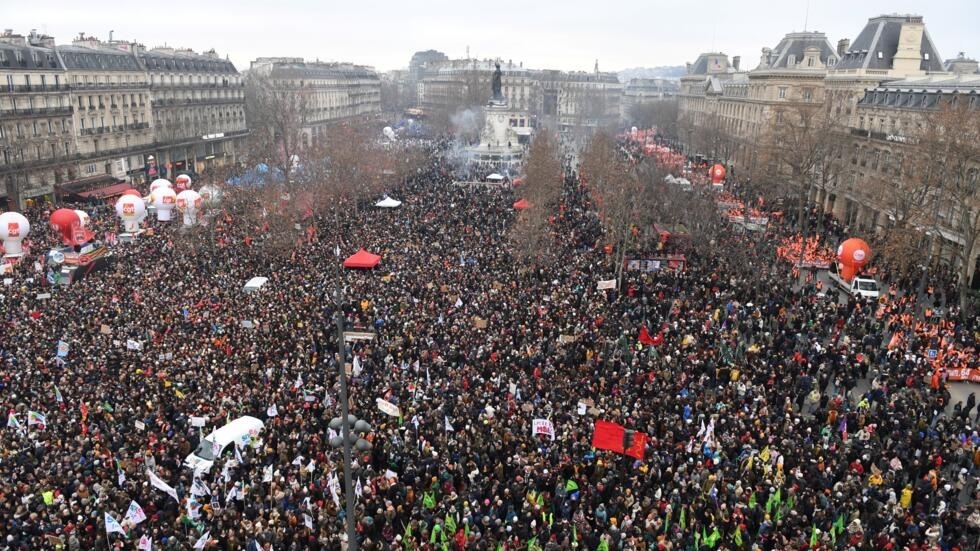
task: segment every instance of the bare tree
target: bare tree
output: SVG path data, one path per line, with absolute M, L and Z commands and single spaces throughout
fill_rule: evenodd
M 630 125 L 645 129 L 656 127 L 658 135 L 668 139 L 678 139 L 678 120 L 679 114 L 677 98 L 667 98 L 658 101 L 634 104 L 628 109 L 627 118 Z
M 863 194 L 874 202 L 874 206 L 880 214 L 881 230 L 875 240 L 875 249 L 880 251 L 882 257 L 896 275 L 911 276 L 916 268 L 922 244 L 922 228 L 932 227 L 934 218 L 930 205 L 937 181 L 931 172 L 930 161 L 906 151 L 881 163 L 883 171 L 877 171 L 863 182 Z
M 301 151 L 303 143 L 303 133 L 307 125 L 312 92 L 310 88 L 295 86 L 288 80 L 276 81 L 272 75 L 262 74 L 254 71 L 249 73 L 246 82 L 246 107 L 250 124 L 254 130 L 250 136 L 250 150 L 256 159 L 280 170 L 285 182 L 289 183 L 293 165 L 293 159 Z
M 601 131 L 594 135 L 582 154 L 580 172 L 587 181 L 591 192 L 598 206 L 600 219 L 607 243 L 612 246 L 618 260 L 616 269 L 617 277 L 621 274 L 623 261 L 633 235 L 644 223 L 643 215 L 645 211 L 642 200 L 646 196 L 641 180 L 633 167 L 629 165 L 614 138 L 608 133 Z
M 563 185 L 563 173 L 557 144 L 549 132 L 541 132 L 535 138 L 531 145 L 525 169 L 526 176 L 517 191 L 530 203 L 530 207 L 518 212 L 515 225 L 511 228 L 510 239 L 518 257 L 533 264 L 549 264 L 556 259 L 553 228 Z
M 944 216 L 953 230 L 958 234 L 963 244 L 957 249 L 959 297 L 963 315 L 969 315 L 968 291 L 970 284 L 969 278 L 980 238 L 980 159 L 980 110 L 970 106 L 964 101 L 956 101 L 955 95 L 953 99 L 941 99 L 939 107 L 926 117 L 924 129 L 919 140 L 921 158 L 931 160 L 928 177 L 936 179 L 933 189 L 931 205 L 935 213 L 938 227 L 940 216 Z
M 767 189 L 774 190 L 775 194 L 798 202 L 798 216 L 804 233 L 806 233 L 804 210 L 811 190 L 818 181 L 829 181 L 835 173 L 834 161 L 838 158 L 841 145 L 841 129 L 826 114 L 819 104 L 799 104 L 777 109 L 767 130 L 761 135 L 759 161 L 753 168 L 755 180 L 767 181 Z

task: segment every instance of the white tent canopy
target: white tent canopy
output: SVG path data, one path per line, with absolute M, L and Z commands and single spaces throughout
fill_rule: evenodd
M 246 283 L 244 287 L 244 291 L 248 293 L 254 292 L 260 289 L 263 285 L 267 283 L 268 278 L 264 277 L 254 277 Z
M 396 208 L 400 206 L 402 202 L 392 198 L 386 196 L 385 198 L 375 204 L 376 207 L 387 208 Z
M 486 177 L 487 181 L 494 182 L 502 182 L 505 178 L 499 174 L 495 173 L 492 173 Z

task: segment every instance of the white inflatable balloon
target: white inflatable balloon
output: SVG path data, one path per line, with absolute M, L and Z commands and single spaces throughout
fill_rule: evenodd
M 28 235 L 30 231 L 30 224 L 27 218 L 21 214 L 16 212 L 5 212 L 0 215 L 0 240 L 2 240 L 5 255 L 12 256 L 23 254 L 22 242 Z
M 156 210 L 158 221 L 170 221 L 172 212 L 176 207 L 176 193 L 170 188 L 161 187 L 153 192 L 153 205 Z
M 176 197 L 176 204 L 177 208 L 183 215 L 183 221 L 185 226 L 194 226 L 197 221 L 197 216 L 201 209 L 203 202 L 201 195 L 196 191 L 188 189 L 180 192 Z
M 129 195 L 120 197 L 117 201 L 115 205 L 116 212 L 122 221 L 126 232 L 131 233 L 138 231 L 139 225 L 146 216 L 146 206 L 142 198 L 135 196 Z
M 179 189 L 186 190 L 191 188 L 192 181 L 191 177 L 185 174 L 183 174 L 178 176 L 175 180 L 175 187 Z
M 151 195 L 156 190 L 162 187 L 173 188 L 172 184 L 169 180 L 161 178 L 153 181 L 150 185 L 150 189 Z

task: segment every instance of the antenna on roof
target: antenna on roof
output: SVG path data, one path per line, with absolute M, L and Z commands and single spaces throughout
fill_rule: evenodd
M 806 3 L 805 11 L 805 15 L 803 31 L 806 32 L 807 30 L 808 22 L 808 18 L 810 2 L 811 1 L 807 0 Z

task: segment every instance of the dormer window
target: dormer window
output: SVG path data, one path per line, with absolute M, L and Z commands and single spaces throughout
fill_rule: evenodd
M 927 52 L 926 52 L 923 54 L 925 62 L 930 60 L 930 54 Z

